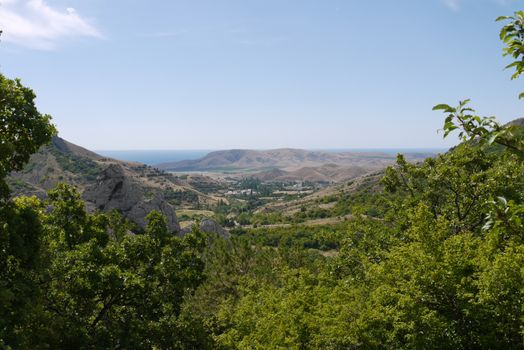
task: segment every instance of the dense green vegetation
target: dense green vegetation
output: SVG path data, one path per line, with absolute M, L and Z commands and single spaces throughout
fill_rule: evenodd
M 204 241 L 198 230 L 180 239 L 168 231 L 164 217 L 155 211 L 148 215 L 149 224 L 143 234 L 128 234 L 130 227 L 117 213 L 101 214 L 87 214 L 76 190 L 64 184 L 49 192 L 49 200 L 44 203 L 35 198 L 24 197 L 10 200 L 5 179 L 10 171 L 19 170 L 42 144 L 49 142 L 54 132 L 48 116 L 39 114 L 34 105 L 34 93 L 17 82 L 0 76 L 0 94 L 2 103 L 0 113 L 3 128 L 0 141 L 2 149 L 0 155 L 2 192 L 0 199 L 0 347 L 16 349 L 52 348 L 57 349 L 106 348 L 198 348 L 206 345 L 207 339 L 190 320 L 180 317 L 184 297 L 197 287 L 203 279 L 202 271 L 204 267 L 201 257 Z
M 280 227 L 258 228 L 249 229 L 241 228 L 232 229 L 230 232 L 236 236 L 245 238 L 252 243 L 270 247 L 299 247 L 305 249 L 311 248 L 321 250 L 329 250 L 339 248 L 338 242 L 340 242 L 341 236 L 353 222 L 344 222 L 333 225 L 320 225 L 316 226 L 296 225 L 292 225 Z
M 230 240 L 203 234 L 196 230 L 180 239 L 167 230 L 163 215 L 152 211 L 146 231 L 136 235 L 118 213 L 87 213 L 77 192 L 65 183 L 50 191 L 47 203 L 31 198 L 10 199 L 5 177 L 12 171 L 21 169 L 33 152 L 50 140 L 54 130 L 48 119 L 34 108 L 34 94 L 18 82 L 0 76 L 0 117 L 3 128 L 0 139 L 0 348 L 17 349 L 103 349 L 110 348 L 143 349 L 523 349 L 524 344 L 524 140 L 518 127 L 500 125 L 494 119 L 477 116 L 464 100 L 457 107 L 441 104 L 434 108 L 445 112 L 445 136 L 457 129 L 464 142 L 447 153 L 418 165 L 410 164 L 400 155 L 395 167 L 388 168 L 378 188 L 366 188 L 354 195 L 324 199 L 336 209 L 353 215 L 352 219 L 330 227 L 286 227 L 237 230 Z M 516 77 L 524 64 L 524 12 L 510 18 L 501 35 L 516 63 Z M 227 214 L 226 205 L 221 203 L 222 216 Z
M 276 248 L 253 248 L 252 254 L 238 252 L 242 244 L 232 240 L 230 249 L 219 254 L 222 260 L 206 265 L 208 278 L 189 302 L 193 315 L 200 315 L 206 324 L 211 324 L 214 338 L 226 348 L 324 348 L 335 349 L 358 348 L 521 348 L 523 274 L 521 269 L 523 247 L 520 212 L 512 206 L 518 202 L 523 190 L 522 174 L 524 169 L 521 160 L 509 154 L 502 156 L 492 155 L 478 147 L 465 144 L 436 159 L 429 159 L 421 166 L 408 165 L 400 157 L 398 166 L 389 170 L 384 180 L 387 190 L 392 191 L 390 207 L 381 220 L 363 216 L 333 230 L 318 229 L 319 240 L 315 240 L 311 228 L 302 231 L 295 228 L 252 232 L 251 244 L 268 245 Z M 318 248 L 330 242 L 340 250 L 338 256 L 327 258 L 306 248 Z M 225 286 L 233 290 L 216 294 Z M 230 273 L 221 271 L 230 268 L 239 269 Z M 491 201 L 504 195 L 506 200 Z M 491 213 L 491 223 L 485 219 Z M 208 305 L 216 305 L 214 312 Z M 259 264 L 255 259 L 265 259 Z
M 198 195 L 195 193 L 191 191 L 174 191 L 170 189 L 165 189 L 164 194 L 165 199 L 174 205 L 180 205 L 180 204 L 189 202 L 190 203 L 198 203 Z

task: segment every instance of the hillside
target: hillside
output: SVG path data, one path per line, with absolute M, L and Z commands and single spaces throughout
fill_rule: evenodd
M 206 156 L 196 160 L 189 160 L 159 164 L 157 168 L 168 171 L 254 171 L 278 169 L 289 171 L 295 171 L 302 168 L 308 168 L 319 167 L 329 164 L 346 167 L 361 167 L 370 170 L 381 168 L 394 162 L 396 156 L 392 154 L 376 152 L 334 152 L 312 151 L 284 148 L 286 149 L 262 150 L 228 150 L 211 152 Z M 421 160 L 433 154 L 427 153 L 412 153 L 406 155 L 409 160 Z
M 365 196 L 371 193 L 377 193 L 382 191 L 382 187 L 379 180 L 384 176 L 384 171 L 381 170 L 376 172 L 354 177 L 351 181 L 328 186 L 318 191 L 304 197 L 289 201 L 283 202 L 276 201 L 268 204 L 257 209 L 256 213 L 280 213 L 284 215 L 291 215 L 298 212 L 303 208 L 313 209 L 318 208 L 322 208 L 328 199 L 327 203 L 332 203 L 346 197 L 352 198 L 364 195 Z
M 31 157 L 30 161 L 22 171 L 10 175 L 9 183 L 14 195 L 35 195 L 41 198 L 46 198 L 46 191 L 54 187 L 60 182 L 66 182 L 77 187 L 90 210 L 98 209 L 104 211 L 115 209 L 121 212 L 124 216 L 142 227 L 145 225 L 145 216 L 152 210 L 159 210 L 166 216 L 170 229 L 178 232 L 179 228 L 174 207 L 188 202 L 207 203 L 213 203 L 217 199 L 206 194 L 206 189 L 220 186 L 215 181 L 201 176 L 178 178 L 141 163 L 125 162 L 103 157 L 97 154 L 58 137 L 54 137 L 51 143 L 41 149 Z
M 264 181 L 274 181 L 278 182 L 295 181 L 324 182 L 341 182 L 361 176 L 375 170 L 383 168 L 382 166 L 341 166 L 334 164 L 325 164 L 325 165 L 314 167 L 305 167 L 294 170 L 288 171 L 277 169 L 263 171 L 253 174 L 252 177 Z

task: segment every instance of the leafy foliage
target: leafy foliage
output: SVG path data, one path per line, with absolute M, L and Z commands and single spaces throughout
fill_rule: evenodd
M 469 100 L 460 101 L 458 107 L 452 107 L 446 104 L 440 104 L 434 107 L 433 110 L 441 110 L 448 114 L 445 120 L 444 129 L 444 138 L 456 129 L 460 129 L 459 136 L 462 141 L 478 142 L 482 145 L 489 146 L 495 143 L 501 145 L 524 159 L 524 143 L 518 136 L 519 130 L 518 126 L 513 125 L 503 126 L 496 122 L 495 117 L 481 117 L 474 114 L 475 110 L 467 106 Z
M 152 347 L 165 348 L 206 347 L 206 336 L 195 336 L 193 327 L 200 327 L 190 320 L 179 318 L 184 298 L 202 282 L 204 266 L 200 256 L 205 243 L 198 230 L 182 239 L 169 234 L 164 216 L 156 212 L 149 214 L 146 232 L 140 235 L 118 232 L 120 227 L 111 227 L 111 223 L 121 224 L 121 220 L 110 219 L 106 214 L 87 214 L 77 192 L 69 186 L 61 185 L 49 193 L 52 210 L 48 215 L 42 211 L 44 205 L 35 199 L 19 199 L 12 208 L 13 228 L 9 230 L 19 240 L 17 259 L 18 274 L 3 277 L 4 287 L 1 294 L 4 300 L 2 315 L 12 315 L 3 326 L 1 336 L 5 343 L 15 348 L 46 346 L 54 348 L 112 348 L 116 346 L 127 348 L 148 349 Z M 19 290 L 21 282 L 26 283 L 27 299 L 20 298 Z M 19 308 L 21 300 L 25 300 L 24 308 Z M 25 239 L 21 233 L 33 235 Z
M 30 155 L 34 153 L 44 144 L 50 141 L 51 137 L 55 132 L 55 128 L 49 123 L 50 119 L 50 115 L 43 115 L 39 113 L 34 103 L 35 95 L 32 90 L 22 85 L 20 80 L 12 80 L 0 75 L 0 194 L 0 200 L 5 200 L 9 193 L 8 187 L 5 181 L 6 176 L 12 171 L 21 170 L 29 159 Z
M 510 56 L 516 60 L 506 66 L 506 70 L 513 67 L 515 71 L 510 79 L 517 79 L 524 71 L 524 11 L 516 11 L 513 16 L 502 16 L 496 19 L 499 21 L 511 21 L 503 27 L 500 32 L 500 38 L 506 46 L 503 51 L 504 56 Z M 524 98 L 524 93 L 520 93 L 519 98 Z
M 181 318 L 181 310 L 184 299 L 202 282 L 204 265 L 201 256 L 205 243 L 202 233 L 195 231 L 181 239 L 168 233 L 165 217 L 153 211 L 148 217 L 149 222 L 145 234 L 130 234 L 129 226 L 116 211 L 106 214 L 86 212 L 84 203 L 75 189 L 62 183 L 48 193 L 50 199 L 44 203 L 37 199 L 23 197 L 8 201 L 6 177 L 10 171 L 20 170 L 36 150 L 51 139 L 54 132 L 49 116 L 41 115 L 34 106 L 34 93 L 16 81 L 0 76 L 0 129 L 0 185 L 1 189 L 0 214 L 0 347 L 18 349 L 52 348 L 56 349 L 111 348 L 125 348 L 144 349 L 209 348 L 209 341 L 200 325 L 187 317 Z

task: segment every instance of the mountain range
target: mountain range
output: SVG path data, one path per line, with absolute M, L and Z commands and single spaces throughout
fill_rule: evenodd
M 175 172 L 212 171 L 257 173 L 255 176 L 265 179 L 303 179 L 309 177 L 316 180 L 324 180 L 335 181 L 361 175 L 368 172 L 377 170 L 393 163 L 396 158 L 395 154 L 378 152 L 337 152 L 311 151 L 299 149 L 284 148 L 269 150 L 247 150 L 237 149 L 212 152 L 199 159 L 157 164 L 158 169 Z M 421 160 L 435 154 L 427 152 L 425 153 L 409 153 L 405 154 L 408 160 L 413 161 Z

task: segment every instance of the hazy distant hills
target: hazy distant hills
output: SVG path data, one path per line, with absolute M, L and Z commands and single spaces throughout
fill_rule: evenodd
M 263 177 L 278 177 L 303 178 L 316 173 L 315 178 L 326 176 L 333 179 L 333 172 L 340 172 L 342 168 L 353 168 L 355 173 L 363 173 L 385 167 L 394 162 L 396 155 L 387 153 L 373 152 L 336 152 L 313 151 L 285 148 L 270 150 L 228 150 L 212 152 L 200 159 L 158 164 L 158 168 L 169 171 L 246 171 L 257 172 L 264 171 L 258 176 Z M 420 160 L 432 155 L 431 153 L 412 153 L 406 155 L 409 160 Z M 284 172 L 274 172 L 279 169 Z
M 372 172 L 373 170 L 382 169 L 382 167 L 371 166 L 339 166 L 335 164 L 328 164 L 316 167 L 305 167 L 294 170 L 287 171 L 279 169 L 275 169 L 257 172 L 250 175 L 251 177 L 256 178 L 262 181 L 276 181 L 280 182 L 295 181 L 326 182 L 340 182 L 355 178 Z

